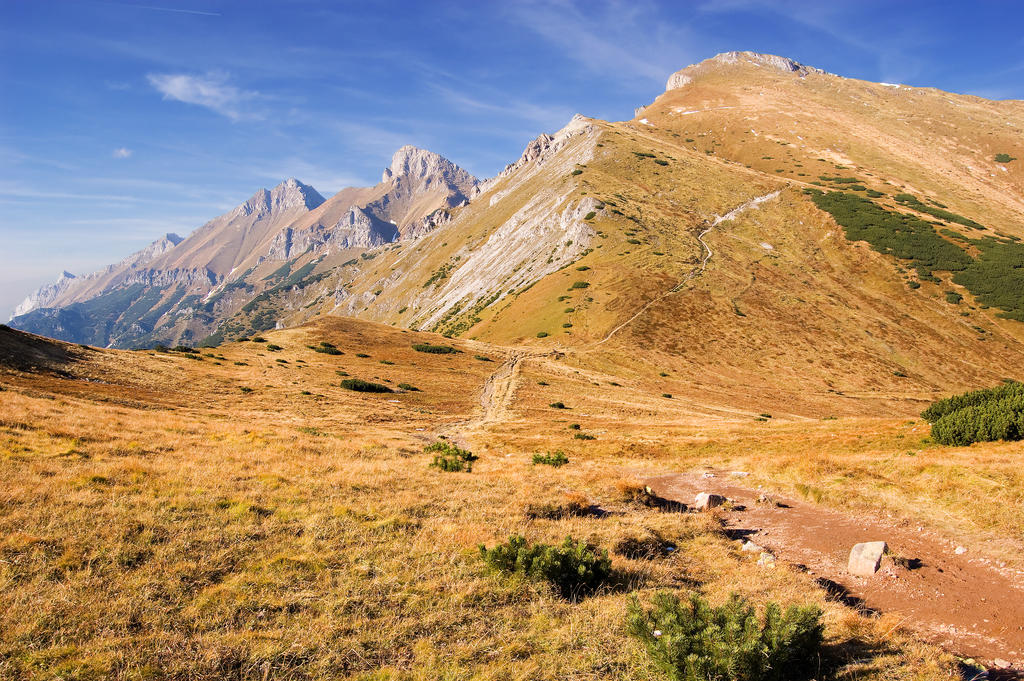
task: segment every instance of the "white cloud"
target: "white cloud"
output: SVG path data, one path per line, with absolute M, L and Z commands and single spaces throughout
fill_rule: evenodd
M 242 90 L 228 83 L 228 74 L 223 72 L 210 72 L 204 75 L 172 74 L 148 74 L 147 78 L 151 85 L 162 94 L 164 98 L 202 106 L 236 121 L 251 112 L 242 112 L 243 104 L 260 96 L 258 92 Z
M 637 81 L 660 84 L 673 72 L 692 62 L 692 45 L 697 41 L 691 30 L 684 25 L 675 25 L 664 18 L 659 5 L 643 0 L 604 0 L 596 2 L 577 2 L 573 0 L 526 0 L 505 5 L 505 10 L 509 18 L 546 40 L 589 71 L 624 82 Z
M 113 157 L 117 159 L 127 159 L 133 154 L 133 150 L 129 149 L 125 147 L 121 147 L 116 149 L 112 153 Z

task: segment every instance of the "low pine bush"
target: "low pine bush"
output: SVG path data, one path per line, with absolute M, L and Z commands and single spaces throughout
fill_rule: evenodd
M 345 389 L 353 391 L 373 393 L 392 393 L 392 389 L 384 385 L 356 378 L 348 378 L 341 381 L 340 386 Z
M 309 346 L 316 352 L 331 355 L 343 355 L 344 353 L 336 348 L 333 344 L 323 341 L 317 346 Z
M 976 442 L 1003 440 L 1012 441 L 1024 439 L 1024 383 L 1010 382 L 998 387 L 970 392 L 935 402 L 921 416 L 932 423 L 931 434 L 933 439 L 940 444 L 959 446 L 966 446 Z
M 565 453 L 560 450 L 554 452 L 550 452 L 543 454 L 537 453 L 533 455 L 532 462 L 535 466 L 539 464 L 548 465 L 557 468 L 570 462 Z
M 507 542 L 488 549 L 482 543 L 479 547 L 483 560 L 491 569 L 504 574 L 518 574 L 531 579 L 548 582 L 565 598 L 576 599 L 595 591 L 607 581 L 611 574 L 611 562 L 606 551 L 601 550 L 583 541 L 576 541 L 569 535 L 561 544 L 556 546 L 541 543 L 531 544 L 522 536 L 514 535 Z
M 720 607 L 712 607 L 695 593 L 683 602 L 674 594 L 663 592 L 655 596 L 652 611 L 645 611 L 635 598 L 628 610 L 629 632 L 643 643 L 654 662 L 672 681 L 798 681 L 809 678 L 817 672 L 823 640 L 822 611 L 815 606 L 791 606 L 784 612 L 776 603 L 768 603 L 760 619 L 746 600 L 735 594 Z
M 446 472 L 472 472 L 472 463 L 480 458 L 471 452 L 460 448 L 448 442 L 439 441 L 424 448 L 424 453 L 436 453 L 430 466 Z
M 452 346 L 442 345 L 437 345 L 426 343 L 417 343 L 412 346 L 414 350 L 425 353 L 434 354 L 452 354 L 458 352 L 458 350 Z

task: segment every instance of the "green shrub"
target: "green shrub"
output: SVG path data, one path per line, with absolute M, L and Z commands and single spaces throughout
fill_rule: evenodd
M 668 162 L 660 159 L 655 159 L 655 163 L 661 166 L 668 166 L 669 164 Z
M 571 173 L 572 176 L 577 176 L 582 174 L 584 170 L 578 169 L 574 169 Z
M 549 332 L 541 331 L 536 334 L 537 339 L 538 338 L 544 338 L 549 336 Z
M 1024 383 L 1010 382 L 995 388 L 973 391 L 935 402 L 922 413 L 922 417 L 932 423 L 931 434 L 933 439 L 940 444 L 959 446 L 966 446 L 976 442 L 1003 440 L 1012 441 L 1024 439 Z
M 438 441 L 424 448 L 424 453 L 436 453 L 430 466 L 446 472 L 472 472 L 472 463 L 480 458 L 471 452 L 444 441 Z
M 995 155 L 994 160 L 998 163 L 1008 163 L 1017 159 L 1005 153 L 1000 153 Z
M 282 346 L 281 346 L 274 344 L 268 344 L 266 347 L 267 350 L 273 352 L 279 351 L 283 349 Z
M 398 388 L 408 391 L 420 391 L 418 388 L 408 383 L 399 383 Z
M 486 356 L 480 355 L 475 355 L 474 358 L 475 359 L 479 361 L 487 362 L 491 362 L 494 361 L 490 358 Z
M 332 355 L 343 355 L 344 353 L 336 348 L 337 347 L 332 344 L 322 340 L 318 346 L 310 346 L 315 352 Z
M 348 378 L 341 381 L 340 386 L 345 389 L 359 392 L 380 393 L 392 393 L 392 389 L 384 385 L 356 378 Z
M 574 433 L 574 439 L 584 440 L 586 441 L 595 440 L 596 438 L 595 436 L 585 433 L 579 432 Z
M 956 292 L 952 291 L 946 291 L 945 294 L 945 298 L 948 303 L 953 304 L 959 304 L 963 299 L 962 295 Z
M 562 402 L 561 401 L 557 401 L 557 402 L 550 403 L 549 407 L 553 408 L 558 409 L 567 409 L 566 405 Z
M 584 289 L 590 286 L 589 282 L 581 281 L 576 281 L 570 286 L 570 290 L 577 289 Z
M 435 345 L 427 343 L 418 343 L 412 345 L 413 349 L 419 352 L 434 354 L 449 354 L 458 353 L 457 349 L 451 346 L 443 345 Z
M 539 464 L 548 465 L 557 468 L 568 463 L 570 461 L 561 449 L 556 451 L 543 454 L 535 453 L 532 457 L 532 462 L 535 466 Z
M 850 193 L 835 191 L 825 193 L 819 190 L 807 188 L 805 192 L 819 208 L 830 213 L 843 228 L 847 239 L 851 241 L 865 241 L 876 251 L 910 261 L 922 280 L 931 277 L 934 270 L 958 272 L 967 268 L 974 261 L 965 251 L 940 236 L 931 224 L 915 216 L 887 210 L 867 199 Z
M 250 387 L 244 386 L 240 386 L 239 389 L 243 394 L 247 394 L 252 393 L 254 389 Z
M 252 342 L 257 343 L 264 343 L 268 341 L 264 338 L 260 336 L 254 336 L 251 340 Z
M 584 220 L 592 220 L 595 216 L 596 218 L 596 212 L 592 211 L 590 212 L 589 212 L 584 216 Z
M 481 544 L 479 548 L 483 560 L 491 569 L 504 574 L 518 574 L 534 580 L 548 581 L 564 598 L 578 598 L 593 592 L 602 586 L 611 575 L 611 563 L 607 553 L 582 541 L 575 541 L 570 535 L 558 547 L 546 544 L 530 544 L 523 536 L 513 535 L 506 543 L 497 545 L 490 549 Z
M 370 355 L 366 353 L 356 353 L 355 357 L 360 358 L 370 358 Z
M 816 675 L 823 641 L 822 611 L 816 606 L 790 606 L 784 613 L 776 603 L 768 603 L 760 620 L 754 608 L 743 598 L 735 594 L 721 606 L 713 608 L 696 593 L 683 602 L 674 594 L 663 591 L 654 597 L 653 609 L 647 612 L 635 598 L 628 609 L 629 632 L 642 642 L 656 665 L 674 681 L 798 681 Z

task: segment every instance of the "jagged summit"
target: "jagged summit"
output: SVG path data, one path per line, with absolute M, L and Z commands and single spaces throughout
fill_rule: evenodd
M 694 77 L 713 69 L 725 66 L 749 64 L 758 67 L 764 67 L 785 72 L 791 72 L 801 77 L 812 73 L 823 74 L 827 72 L 813 67 L 807 66 L 787 57 L 758 53 L 750 51 L 728 51 L 720 54 L 696 64 L 687 67 L 672 74 L 667 81 L 666 90 L 671 90 L 683 87 L 691 83 Z
M 406 177 L 414 180 L 431 179 L 435 178 L 443 180 L 466 193 L 476 184 L 476 178 L 466 171 L 439 154 L 410 145 L 405 145 L 398 149 L 393 156 L 390 167 L 385 169 L 381 181 L 386 182 L 395 178 Z
M 324 203 L 325 199 L 316 189 L 293 178 L 289 178 L 270 190 L 260 189 L 248 200 L 236 209 L 234 215 L 238 216 L 275 214 L 295 208 L 302 208 L 310 210 Z

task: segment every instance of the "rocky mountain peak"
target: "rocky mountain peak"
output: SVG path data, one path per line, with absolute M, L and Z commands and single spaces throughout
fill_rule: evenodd
M 289 178 L 270 190 L 264 189 L 259 190 L 247 201 L 241 205 L 232 213 L 232 217 L 256 214 L 260 215 L 277 214 L 297 208 L 308 210 L 315 208 L 324 203 L 325 199 L 312 187 L 301 182 L 294 178 Z
M 776 55 L 763 54 L 750 51 L 729 51 L 717 55 L 711 58 L 685 68 L 671 75 L 668 80 L 665 90 L 671 90 L 683 87 L 691 82 L 694 77 L 706 72 L 723 66 L 742 65 L 749 65 L 787 72 L 803 77 L 812 73 L 827 73 L 820 69 L 804 65 L 792 59 Z
M 384 170 L 382 181 L 386 182 L 395 178 L 408 178 L 415 181 L 438 179 L 457 188 L 464 193 L 468 193 L 477 182 L 475 177 L 439 154 L 410 145 L 405 145 L 394 153 L 390 167 Z

